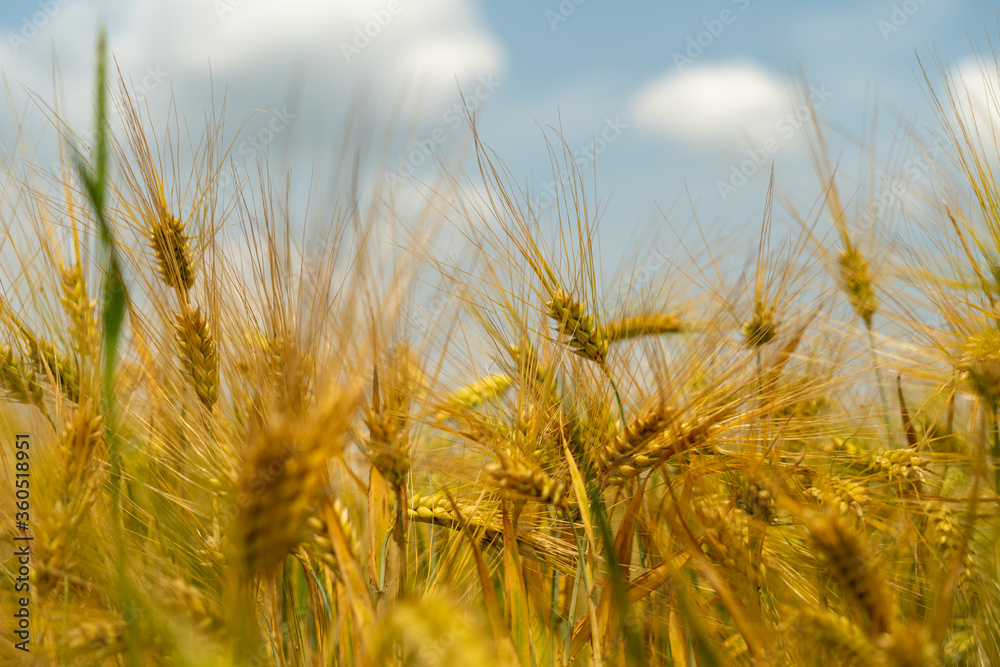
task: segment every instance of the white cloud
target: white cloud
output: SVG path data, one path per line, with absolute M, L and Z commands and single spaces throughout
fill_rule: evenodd
M 794 97 L 788 85 L 757 65 L 746 63 L 693 66 L 683 71 L 669 73 L 652 82 L 637 94 L 632 104 L 632 115 L 638 126 L 652 132 L 680 139 L 696 145 L 722 147 L 735 144 L 760 143 L 773 136 L 780 119 L 794 108 Z
M 21 21 L 0 27 L 0 63 L 8 80 L 18 82 L 48 98 L 53 83 L 49 56 L 55 53 L 62 65 L 59 81 L 66 86 L 67 110 L 82 109 L 81 120 L 90 116 L 94 43 L 98 21 L 109 16 L 109 46 L 124 76 L 139 85 L 151 67 L 168 74 L 166 84 L 149 91 L 150 107 L 165 108 L 172 90 L 180 111 L 201 118 L 208 108 L 211 79 L 217 102 L 225 91 L 228 111 L 275 107 L 287 102 L 293 84 L 301 83 L 304 101 L 316 108 L 342 106 L 355 85 L 363 84 L 388 113 L 404 80 L 413 79 L 421 88 L 422 114 L 434 116 L 458 97 L 456 85 L 472 85 L 479 76 L 500 73 L 505 60 L 501 45 L 483 26 L 470 0 L 360 0 L 348 2 L 321 0 L 274 1 L 268 0 L 135 0 L 78 1 L 53 4 L 54 13 L 38 26 L 25 28 Z
M 975 58 L 970 57 L 959 62 L 952 70 L 951 77 L 955 89 L 956 114 L 971 132 L 980 134 L 983 138 L 992 137 L 1000 131 L 1000 66 L 989 61 L 984 64 Z

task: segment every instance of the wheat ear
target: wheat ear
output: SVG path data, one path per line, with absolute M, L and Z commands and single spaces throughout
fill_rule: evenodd
M 556 324 L 559 331 L 569 339 L 569 345 L 575 353 L 600 365 L 605 366 L 608 349 L 608 339 L 582 304 L 559 288 L 553 288 L 550 292 L 550 299 L 546 304 L 549 316 Z
M 219 369 L 218 354 L 215 340 L 210 330 L 206 319 L 199 308 L 192 309 L 185 303 L 175 317 L 175 335 L 179 348 L 181 363 L 192 384 L 198 397 L 207 409 L 211 409 L 218 399 L 219 383 Z
M 603 327 L 603 336 L 610 343 L 648 335 L 656 335 L 668 333 L 677 333 L 683 331 L 683 322 L 679 314 L 669 312 L 665 313 L 651 313 L 625 317 L 611 321 Z
M 20 403 L 36 405 L 40 407 L 44 405 L 44 391 L 38 382 L 34 371 L 21 359 L 15 355 L 13 350 L 10 346 L 0 345 L 0 384 L 6 391 L 9 397 Z
M 163 282 L 176 290 L 181 294 L 185 294 L 193 287 L 195 280 L 195 272 L 191 256 L 190 244 L 184 224 L 179 218 L 171 214 L 162 201 L 157 207 L 157 214 L 148 227 L 149 239 L 155 256 L 157 268 Z
M 569 484 L 564 480 L 554 479 L 542 470 L 525 462 L 516 460 L 507 456 L 502 456 L 499 462 L 487 466 L 485 471 L 497 484 L 501 489 L 516 498 L 526 500 L 532 500 L 553 506 L 559 509 L 568 510 Z
M 869 637 L 878 638 L 893 627 L 894 617 L 886 583 L 880 571 L 874 564 L 860 535 L 849 527 L 838 514 L 826 512 L 822 513 L 807 509 L 803 512 L 802 517 L 814 545 L 825 557 L 829 572 L 858 613 L 868 620 Z

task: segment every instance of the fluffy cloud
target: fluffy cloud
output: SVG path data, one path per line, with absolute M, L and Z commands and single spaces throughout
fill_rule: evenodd
M 200 117 L 209 107 L 211 89 L 218 100 L 224 91 L 230 109 L 275 107 L 286 101 L 296 85 L 310 105 L 328 108 L 339 105 L 360 85 L 365 93 L 378 95 L 384 109 L 397 98 L 403 83 L 410 82 L 423 99 L 424 115 L 437 113 L 457 96 L 456 84 L 474 86 L 478 76 L 500 73 L 505 59 L 500 44 L 486 31 L 469 0 L 358 0 L 351 2 L 305 0 L 283 3 L 259 0 L 86 1 L 52 0 L 31 6 L 20 20 L 1 27 L 0 58 L 6 78 L 47 96 L 52 87 L 51 54 L 56 54 L 62 67 L 58 77 L 66 92 L 66 109 L 90 111 L 95 30 L 102 17 L 108 17 L 109 44 L 121 73 L 144 96 L 164 107 L 172 89 L 181 111 Z M 42 4 L 50 9 L 32 14 Z
M 695 145 L 723 147 L 746 143 L 761 143 L 774 135 L 782 118 L 794 109 L 794 96 L 784 82 L 753 63 L 693 66 L 683 71 L 669 73 L 650 83 L 636 95 L 632 105 L 632 114 L 637 125 L 651 132 L 677 138 Z
M 985 64 L 974 58 L 967 58 L 956 64 L 951 73 L 951 79 L 955 89 L 954 102 L 956 106 L 955 111 L 959 118 L 973 134 L 978 133 L 985 139 L 991 137 L 983 143 L 994 144 L 992 139 L 1000 130 L 1000 72 L 994 62 Z

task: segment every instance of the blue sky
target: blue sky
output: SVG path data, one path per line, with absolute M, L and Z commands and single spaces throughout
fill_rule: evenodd
M 100 20 L 107 20 L 111 48 L 122 71 L 157 121 L 165 121 L 170 102 L 194 132 L 225 92 L 227 115 L 248 123 L 232 154 L 241 170 L 267 154 L 303 170 L 336 154 L 343 146 L 343 125 L 353 103 L 371 132 L 371 153 L 378 153 L 396 109 L 402 110 L 388 157 L 390 173 L 428 178 L 431 152 L 445 157 L 467 145 L 465 126 L 459 123 L 460 88 L 480 118 L 480 133 L 539 204 L 552 177 L 542 127 L 558 124 L 591 183 L 596 171 L 597 199 L 605 206 L 601 232 L 606 255 L 612 257 L 639 243 L 651 225 L 668 224 L 683 233 L 691 229 L 694 212 L 710 235 L 724 237 L 759 220 L 768 173 L 773 163 L 778 191 L 807 203 L 818 194 L 801 130 L 781 120 L 796 109 L 789 78 L 801 71 L 813 88 L 815 104 L 847 174 L 859 173 L 858 139 L 877 118 L 885 160 L 880 176 L 890 180 L 905 155 L 895 144 L 901 120 L 914 117 L 935 125 L 917 69 L 917 54 L 928 63 L 935 48 L 951 71 L 972 77 L 971 88 L 984 88 L 971 65 L 975 42 L 985 49 L 1000 33 L 995 3 L 934 0 L 768 3 L 757 0 L 721 0 L 695 3 L 576 1 L 364 0 L 353 2 L 238 0 L 117 1 L 113 0 L 40 0 L 0 3 L 0 59 L 15 117 L 25 117 L 44 164 L 53 145 L 42 133 L 43 113 L 32 109 L 24 87 L 51 101 L 53 54 L 58 58 L 65 95 L 64 116 L 80 131 L 89 125 L 94 37 Z M 760 157 L 745 185 L 734 171 L 755 153 Z M 3 143 L 10 147 L 14 121 L 0 121 Z

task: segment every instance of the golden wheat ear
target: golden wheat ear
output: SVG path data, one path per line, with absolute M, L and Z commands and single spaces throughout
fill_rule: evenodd
M 15 355 L 13 348 L 3 344 L 0 348 L 0 382 L 10 398 L 20 403 L 37 405 L 41 408 L 44 404 L 44 391 L 38 382 L 34 371 L 22 359 Z
M 556 324 L 558 331 L 567 338 L 571 349 L 578 355 L 601 366 L 605 366 L 608 349 L 608 339 L 591 315 L 587 314 L 584 306 L 570 295 L 557 288 L 550 291 L 550 299 L 545 305 L 549 316 Z
M 175 337 L 178 345 L 182 366 L 202 404 L 210 411 L 215 404 L 219 394 L 219 363 L 217 346 L 206 319 L 199 308 L 195 308 L 185 305 L 180 312 L 175 314 Z
M 876 641 L 885 633 L 895 629 L 897 618 L 887 584 L 881 571 L 873 559 L 861 535 L 847 525 L 839 515 L 807 509 L 801 513 L 801 518 L 817 551 L 823 555 L 829 572 L 852 607 L 859 622 L 863 621 L 869 637 Z
M 462 417 L 488 402 L 502 397 L 514 384 L 514 378 L 506 373 L 495 373 L 457 388 L 445 396 L 441 403 L 441 408 L 435 415 L 436 421 L 441 422 L 453 417 Z
M 742 326 L 741 332 L 747 345 L 754 348 L 765 345 L 773 340 L 776 336 L 778 331 L 776 309 L 765 305 L 761 300 L 754 304 L 754 316 Z
M 608 322 L 603 328 L 603 335 L 610 344 L 643 336 L 656 335 L 681 332 L 685 330 L 685 325 L 680 313 L 666 312 L 664 313 L 647 313 L 615 319 Z
M 77 263 L 70 267 L 60 266 L 62 292 L 61 299 L 62 304 L 71 324 L 71 333 L 75 348 L 79 355 L 88 356 L 95 354 L 97 348 L 96 327 L 94 317 L 96 301 L 90 299 L 88 293 L 81 264 Z
M 844 248 L 838 252 L 838 261 L 842 287 L 855 311 L 869 329 L 872 325 L 872 320 L 878 308 L 878 299 L 875 291 L 874 282 L 868 261 L 857 248 L 848 243 Z
M 275 414 L 266 423 L 261 433 L 257 434 L 237 480 L 234 496 L 240 508 L 233 527 L 232 543 L 238 575 L 245 581 L 273 574 L 278 565 L 307 537 L 307 521 L 314 511 L 328 477 L 327 462 L 341 451 L 355 400 L 349 393 L 331 390 L 330 394 L 319 401 L 304 422 L 299 415 Z
M 551 505 L 558 509 L 568 510 L 569 484 L 564 480 L 555 480 L 542 470 L 525 462 L 508 457 L 501 457 L 500 462 L 491 464 L 485 468 L 486 474 L 494 480 L 501 490 L 516 498 L 535 501 Z
M 50 378 L 54 386 L 70 401 L 75 403 L 80 400 L 81 385 L 79 364 L 75 360 L 59 351 L 53 343 L 43 338 L 26 335 L 26 343 L 28 347 L 31 361 L 37 373 L 44 377 Z
M 851 619 L 820 608 L 804 607 L 792 614 L 792 618 L 788 624 L 791 631 L 797 634 L 801 643 L 816 642 L 842 660 L 852 660 L 861 665 L 879 665 L 877 647 L 863 630 Z
M 185 224 L 177 217 L 171 214 L 167 209 L 165 202 L 159 201 L 156 213 L 148 223 L 148 231 L 149 241 L 154 253 L 157 270 L 164 283 L 182 295 L 186 295 L 195 283 L 195 273 L 189 239 Z
M 400 344 L 391 349 L 380 374 L 378 363 L 373 372 L 372 403 L 363 420 L 369 430 L 369 458 L 390 484 L 395 487 L 405 484 L 410 470 L 411 458 L 409 435 L 411 405 L 418 389 L 422 376 L 415 354 L 408 345 Z

